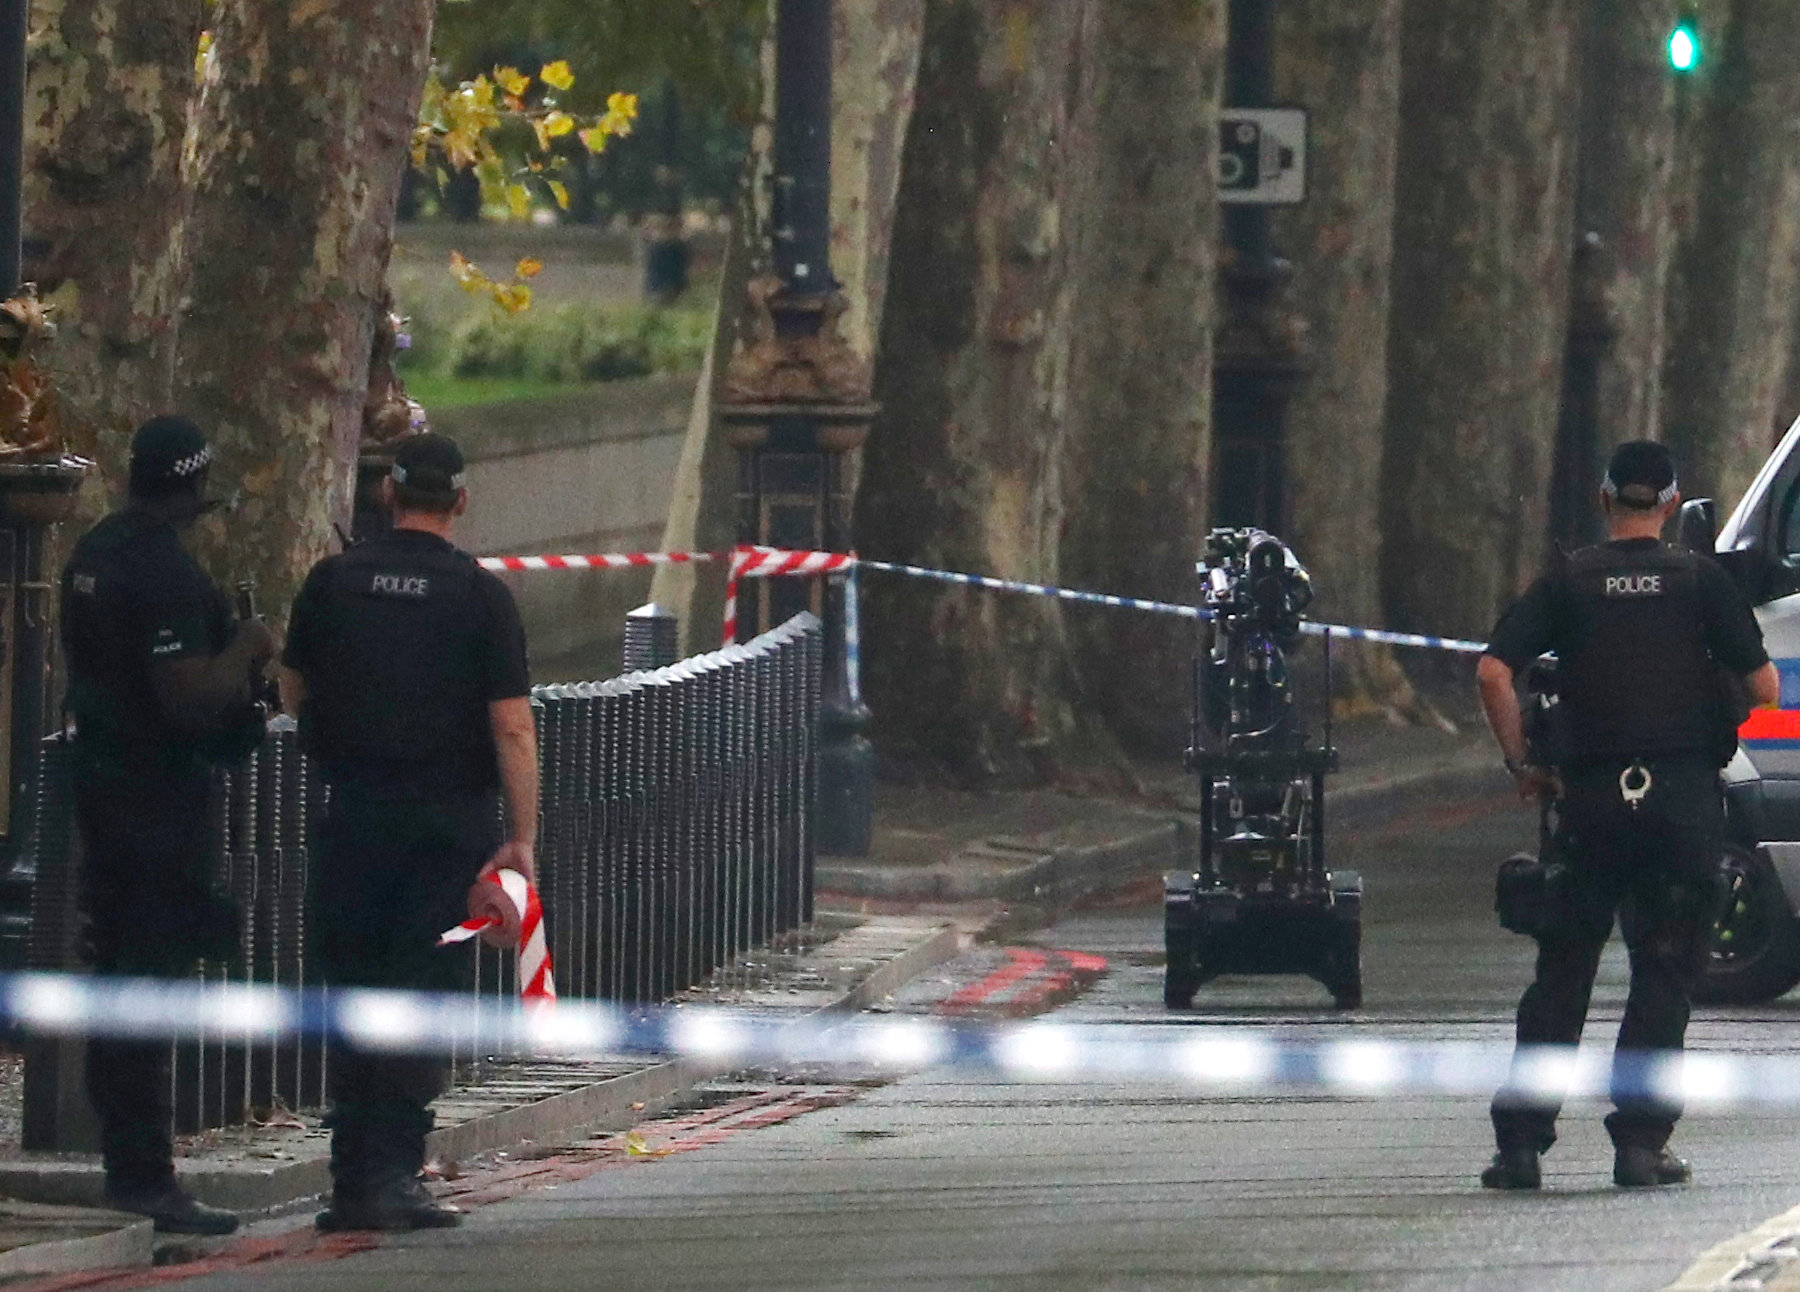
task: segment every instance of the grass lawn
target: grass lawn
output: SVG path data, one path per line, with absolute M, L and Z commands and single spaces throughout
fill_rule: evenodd
M 462 378 L 421 371 L 410 372 L 402 369 L 400 373 L 409 396 L 419 401 L 427 410 L 544 397 L 580 389 L 584 383 L 563 383 L 547 382 L 528 377 L 500 377 Z

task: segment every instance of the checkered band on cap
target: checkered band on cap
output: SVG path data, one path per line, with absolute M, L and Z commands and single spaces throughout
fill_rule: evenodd
M 408 470 L 401 464 L 396 462 L 390 469 L 390 474 L 395 483 L 406 484 L 409 478 Z M 450 489 L 459 490 L 465 487 L 465 474 L 459 471 L 449 476 L 448 480 Z M 420 487 L 431 488 L 433 482 L 425 480 Z
M 197 474 L 208 467 L 212 460 L 211 447 L 204 447 L 198 451 L 176 460 L 170 464 L 168 470 L 171 475 L 184 479 Z
M 1656 495 L 1654 505 L 1659 506 L 1666 505 L 1679 493 L 1679 480 L 1674 479 Z M 1607 497 L 1617 499 L 1620 495 L 1620 487 L 1609 472 L 1602 482 L 1602 490 Z M 1648 485 L 1632 486 L 1639 489 L 1648 489 Z

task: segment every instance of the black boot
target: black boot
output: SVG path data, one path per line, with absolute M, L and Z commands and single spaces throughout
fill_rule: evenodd
M 233 1233 L 240 1224 L 237 1216 L 228 1211 L 203 1204 L 188 1196 L 173 1180 L 147 1186 L 106 1185 L 105 1205 L 112 1209 L 153 1219 L 155 1232 L 219 1236 Z
M 1528 1145 L 1514 1145 L 1499 1148 L 1490 1165 L 1482 1171 L 1480 1181 L 1484 1188 L 1499 1190 L 1536 1190 L 1542 1185 L 1538 1151 Z
M 1623 1145 L 1616 1148 L 1614 1179 L 1616 1185 L 1626 1188 L 1645 1188 L 1683 1184 L 1690 1181 L 1692 1173 L 1688 1163 L 1672 1154 L 1665 1148 L 1652 1148 L 1645 1146 Z
M 330 1208 L 318 1214 L 314 1222 L 321 1232 L 360 1230 L 387 1231 L 451 1228 L 460 1225 L 463 1213 L 456 1207 L 438 1203 L 418 1177 L 393 1178 L 367 1194 L 335 1194 Z

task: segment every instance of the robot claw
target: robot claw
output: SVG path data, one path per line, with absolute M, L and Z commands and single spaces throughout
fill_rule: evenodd
M 1361 877 L 1353 871 L 1330 871 L 1326 856 L 1326 775 L 1337 770 L 1327 703 L 1323 742 L 1314 746 L 1301 720 L 1287 669 L 1287 655 L 1299 642 L 1300 615 L 1311 601 L 1310 578 L 1281 540 L 1256 529 L 1223 529 L 1209 534 L 1205 556 L 1198 564 L 1206 619 L 1195 661 L 1191 744 L 1185 764 L 1201 781 L 1198 853 L 1194 867 L 1165 876 L 1165 1006 L 1187 1009 L 1200 986 L 1223 974 L 1301 974 L 1317 978 L 1342 1010 L 1361 1007 Z M 1330 639 L 1325 640 L 1325 685 L 1330 690 Z

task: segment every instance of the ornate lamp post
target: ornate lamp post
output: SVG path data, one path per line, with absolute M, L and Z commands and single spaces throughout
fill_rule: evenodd
M 830 167 L 832 104 L 832 0 L 780 0 L 777 15 L 777 94 L 772 272 L 750 283 L 751 332 L 727 372 L 721 418 L 738 456 L 738 540 L 787 548 L 847 551 L 852 535 L 852 484 L 848 455 L 865 442 L 873 415 L 870 368 L 842 335 L 839 324 L 849 305 L 830 269 Z M 873 752 L 863 734 L 869 714 L 851 692 L 846 664 L 843 584 L 758 581 L 740 605 L 740 620 L 753 634 L 807 607 L 819 614 L 826 628 L 817 844 L 826 853 L 863 856 L 868 851 L 872 816 Z

